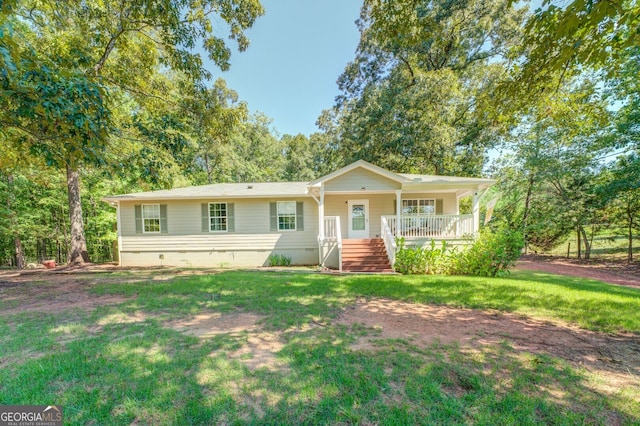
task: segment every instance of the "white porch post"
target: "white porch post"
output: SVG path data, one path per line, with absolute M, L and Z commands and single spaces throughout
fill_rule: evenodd
M 480 192 L 478 191 L 474 193 L 473 198 L 472 204 L 473 222 L 473 232 L 476 233 L 479 231 L 480 216 L 479 207 L 479 203 L 481 196 Z
M 401 190 L 397 190 L 395 191 L 396 195 L 396 237 L 400 237 L 402 236 L 401 229 L 401 215 L 402 209 L 401 196 L 402 192 Z
M 325 237 L 324 222 L 324 200 L 325 196 L 324 191 L 324 183 L 322 183 L 321 186 L 320 191 L 320 195 L 318 207 L 319 226 L 318 227 L 319 232 L 319 236 L 323 241 Z

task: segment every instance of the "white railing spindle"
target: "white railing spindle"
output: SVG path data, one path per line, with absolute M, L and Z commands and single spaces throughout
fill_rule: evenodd
M 399 228 L 401 235 L 405 237 L 424 238 L 462 238 L 474 234 L 473 223 L 473 215 L 402 215 L 400 219 L 400 224 L 398 225 L 396 216 L 384 216 L 393 235 L 398 235 Z

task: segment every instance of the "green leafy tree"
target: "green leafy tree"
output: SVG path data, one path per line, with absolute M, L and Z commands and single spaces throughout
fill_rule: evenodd
M 611 137 L 612 117 L 597 87 L 592 83 L 578 81 L 572 85 L 564 86 L 561 91 L 550 93 L 529 109 L 527 117 L 507 140 L 509 154 L 504 159 L 505 166 L 501 171 L 500 185 L 505 196 L 496 211 L 497 216 L 508 217 L 511 225 L 522 230 L 525 236 L 526 244 L 546 249 L 552 248 L 560 242 L 572 231 L 576 231 L 585 250 L 585 258 L 590 256 L 590 246 L 585 227 L 594 221 L 603 206 L 603 200 L 598 196 L 596 180 L 601 168 L 601 157 L 610 151 L 613 145 Z
M 605 182 L 600 189 L 599 195 L 604 199 L 608 200 L 606 207 L 606 212 L 609 220 L 614 223 L 619 223 L 623 224 L 626 231 L 627 243 L 627 259 L 630 263 L 633 259 L 633 249 L 634 233 L 637 234 L 640 229 L 640 157 L 639 153 L 632 153 L 626 156 L 620 156 L 616 162 L 611 166 L 605 179 Z
M 248 109 L 246 103 L 239 101 L 238 94 L 226 86 L 226 82 L 222 79 L 218 79 L 210 89 L 202 91 L 197 91 L 184 101 L 184 108 L 188 111 L 190 119 L 190 126 L 195 146 L 195 157 L 193 161 L 197 169 L 202 169 L 206 174 L 206 182 L 210 184 L 214 181 L 215 172 L 214 168 L 220 161 L 214 156 L 219 155 L 222 146 L 230 143 L 233 135 L 237 133 L 248 118 Z
M 577 0 L 562 2 L 551 0 L 545 0 L 528 21 L 526 27 L 526 35 L 523 45 L 525 54 L 517 59 L 519 75 L 517 83 L 523 91 L 530 91 L 535 87 L 540 87 L 540 83 L 559 85 L 563 79 L 573 76 L 582 69 L 601 70 L 615 74 L 618 70 L 627 49 L 637 47 L 640 42 L 640 5 L 634 0 L 611 1 Z
M 136 0 L 70 3 L 61 8 L 57 2 L 42 0 L 23 0 L 2 8 L 7 22 L 20 31 L 21 46 L 2 32 L 0 52 L 8 73 L 3 73 L 3 125 L 23 131 L 26 137 L 20 140 L 29 144 L 31 149 L 67 171 L 71 233 L 71 262 L 76 263 L 88 259 L 84 232 L 78 169 L 90 161 L 97 164 L 105 161 L 107 148 L 114 132 L 108 131 L 109 116 L 121 101 L 134 101 L 137 108 L 147 106 L 149 98 L 157 98 L 163 87 L 153 85 L 158 79 L 149 78 L 165 69 L 177 70 L 187 76 L 192 83 L 200 84 L 211 75 L 204 67 L 200 55 L 192 51 L 200 41 L 209 57 L 223 70 L 229 67 L 230 49 L 219 35 L 215 20 L 221 17 L 228 29 L 230 38 L 236 41 L 241 52 L 249 45 L 244 32 L 264 12 L 258 0 L 208 0 L 196 2 L 185 0 L 174 1 Z M 137 126 L 138 135 L 153 126 Z M 12 116 L 18 119 L 8 122 Z
M 307 181 L 312 180 L 320 176 L 319 170 L 322 160 L 322 145 L 317 143 L 316 139 L 306 137 L 305 135 L 299 134 L 294 136 L 288 135 L 284 135 L 279 141 L 283 145 L 284 151 L 284 167 L 282 179 L 286 181 Z
M 476 175 L 481 173 L 487 147 L 494 143 L 501 129 L 489 116 L 492 92 L 505 71 L 501 59 L 518 37 L 524 13 L 511 7 L 508 2 L 462 1 L 444 2 L 366 0 L 362 8 L 359 24 L 361 38 L 354 61 L 348 65 L 338 81 L 342 93 L 333 112 L 324 113 L 319 120 L 322 129 L 338 138 L 338 156 L 345 163 L 362 158 L 397 171 Z

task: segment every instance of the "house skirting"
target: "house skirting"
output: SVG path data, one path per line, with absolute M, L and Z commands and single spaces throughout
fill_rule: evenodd
M 273 254 L 284 255 L 290 257 L 292 265 L 318 265 L 318 247 L 307 248 L 262 250 L 227 250 L 193 251 L 158 250 L 148 251 L 121 251 L 120 256 L 120 265 L 125 267 L 134 266 L 161 266 L 184 267 L 188 268 L 195 267 L 218 268 L 249 267 L 269 266 L 269 256 Z
M 474 240 L 470 238 L 455 238 L 445 239 L 441 238 L 411 237 L 405 237 L 405 247 L 412 247 L 431 248 L 432 241 L 436 242 L 435 243 L 435 248 L 439 249 L 442 248 L 443 242 L 446 242 L 447 247 L 451 248 L 454 247 L 464 247 L 472 244 Z

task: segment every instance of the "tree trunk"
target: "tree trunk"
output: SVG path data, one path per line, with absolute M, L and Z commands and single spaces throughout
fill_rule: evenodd
M 14 238 L 14 252 L 15 262 L 16 268 L 20 270 L 25 268 L 25 261 L 24 254 L 20 238 L 18 234 L 18 228 L 17 224 L 16 215 L 12 209 L 13 205 L 13 200 L 15 196 L 13 189 L 13 175 L 8 173 L 7 180 L 9 195 L 7 198 L 7 210 L 11 217 L 11 222 L 13 229 L 15 233 Z
M 78 171 L 67 165 L 67 181 L 70 225 L 70 241 L 71 243 L 69 261 L 70 264 L 81 264 L 89 261 L 84 230 L 83 218 L 80 193 L 80 189 Z
M 204 156 L 206 169 L 207 174 L 207 178 L 208 184 L 212 184 L 212 170 L 210 164 L 209 154 L 207 153 L 206 152 Z
M 579 226 L 579 232 L 582 234 L 582 238 L 584 242 L 585 251 L 584 254 L 584 259 L 590 259 L 591 244 L 587 236 L 586 231 L 583 226 Z
M 20 237 L 15 236 L 14 240 L 15 256 L 16 268 L 20 270 L 25 268 L 25 260 L 21 242 Z
M 580 259 L 581 259 L 581 240 L 580 227 L 578 227 L 577 232 L 577 258 Z
M 628 253 L 627 260 L 629 263 L 633 261 L 633 233 L 634 217 L 630 208 L 627 208 L 628 231 Z
M 532 194 L 532 190 L 535 179 L 534 173 L 530 173 L 528 181 L 528 185 L 527 192 L 525 200 L 525 208 L 523 214 L 523 232 L 525 244 L 524 250 L 524 254 L 527 254 L 528 248 L 528 237 L 527 233 L 528 217 L 529 213 Z

